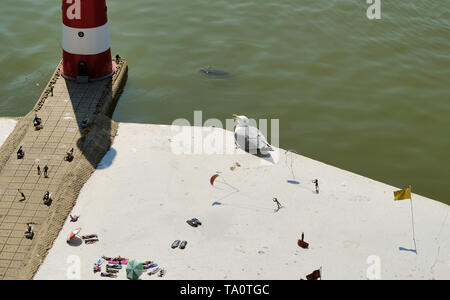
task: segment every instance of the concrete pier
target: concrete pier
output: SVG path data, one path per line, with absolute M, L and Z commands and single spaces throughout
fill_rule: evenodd
M 79 191 L 109 148 L 117 130 L 117 126 L 111 119 L 116 104 L 126 82 L 128 69 L 127 62 L 119 57 L 114 61 L 117 72 L 110 78 L 86 84 L 80 84 L 64 79 L 60 72 L 60 63 L 33 110 L 20 120 L 12 133 L 0 149 L 0 279 L 31 279 L 49 250 L 77 199 Z M 33 240 L 25 239 L 24 234 L 28 223 L 32 221 L 35 233 Z M 43 121 L 43 129 L 36 131 L 32 123 L 36 113 Z M 43 197 L 46 190 L 51 193 L 53 202 L 49 205 L 43 204 Z M 65 153 L 74 147 L 74 159 L 71 163 L 64 160 Z M 17 159 L 16 152 L 21 145 L 26 153 L 24 159 Z M 44 177 L 43 171 L 45 165 L 49 166 L 48 179 Z M 82 124 L 84 120 L 90 121 L 86 129 Z M 37 170 L 38 164 L 42 170 L 40 176 Z M 18 191 L 22 191 L 25 196 L 24 201 Z
M 102 256 L 120 256 L 141 261 L 152 260 L 167 271 L 164 277 L 142 275 L 141 280 L 297 280 L 322 267 L 322 280 L 345 279 L 450 279 L 450 211 L 448 205 L 413 194 L 415 235 L 413 235 L 410 200 L 394 201 L 394 193 L 398 188 L 277 148 L 280 157 L 274 163 L 239 150 L 232 154 L 217 153 L 181 154 L 173 150 L 179 146 L 180 132 L 199 132 L 205 140 L 226 140 L 234 142 L 234 132 L 216 128 L 184 127 L 165 125 L 119 123 L 117 137 L 95 172 L 83 187 L 71 214 L 81 215 L 77 223 L 66 222 L 52 248 L 33 279 L 40 280 L 59 279 L 114 280 L 93 272 L 93 264 Z M 66 243 L 68 233 L 77 227 L 82 227 L 82 234 L 98 234 L 99 242 L 91 245 Z M 185 249 L 172 249 L 171 245 L 176 239 L 188 241 Z M 185 221 L 198 217 L 203 225 L 193 228 Z M 309 249 L 299 248 L 298 241 L 303 233 Z M 316 192 L 312 180 L 318 178 L 320 183 L 320 192 Z M 209 183 L 213 174 L 221 174 L 213 186 Z M 79 259 L 80 264 L 66 263 L 72 256 Z M 278 209 L 272 198 L 277 197 L 283 207 Z M 117 279 L 126 279 L 126 271 L 121 270 Z

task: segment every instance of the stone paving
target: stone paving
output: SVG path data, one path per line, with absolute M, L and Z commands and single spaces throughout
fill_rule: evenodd
M 18 160 L 15 151 L 0 172 L 0 279 L 15 279 L 24 261 L 32 246 L 33 240 L 25 239 L 24 234 L 28 222 L 35 222 L 34 229 L 36 236 L 39 235 L 39 227 L 47 217 L 49 209 L 43 202 L 44 193 L 48 191 L 53 194 L 58 190 L 62 179 L 71 166 L 71 163 L 64 161 L 64 156 L 71 148 L 75 148 L 75 160 L 77 155 L 77 141 L 81 137 L 80 126 L 84 118 L 91 118 L 95 111 L 97 104 L 110 80 L 104 80 L 87 84 L 78 84 L 71 81 L 67 81 L 59 75 L 54 85 L 53 96 L 49 95 L 36 115 L 42 119 L 44 128 L 35 132 L 32 122 L 21 143 L 25 152 L 24 159 Z M 46 164 L 49 168 L 48 178 L 44 178 L 43 169 Z M 22 191 L 26 197 L 23 202 L 18 189 Z M 38 164 L 42 170 L 39 177 L 37 169 Z

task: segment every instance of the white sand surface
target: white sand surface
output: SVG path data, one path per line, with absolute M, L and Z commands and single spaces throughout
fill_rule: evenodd
M 410 200 L 393 202 L 394 187 L 297 155 L 293 161 L 293 170 L 298 184 L 287 183 L 293 178 L 285 158 L 285 151 L 280 151 L 279 163 L 271 164 L 258 157 L 242 152 L 232 155 L 174 154 L 171 147 L 174 134 L 170 126 L 127 124 L 122 123 L 112 148 L 82 190 L 72 214 L 81 215 L 77 223 L 67 222 L 34 279 L 65 279 L 71 277 L 85 279 L 101 279 L 100 275 L 92 272 L 93 263 L 101 256 L 120 256 L 142 260 L 153 260 L 167 270 L 166 279 L 299 279 L 322 266 L 323 279 L 371 279 L 379 264 L 380 279 L 450 279 L 450 227 L 449 206 L 414 194 L 413 198 L 414 220 L 417 254 L 399 248 L 414 249 Z M 80 225 L 83 229 L 82 234 L 97 233 L 100 240 L 97 244 L 73 246 L 66 244 L 67 233 Z M 185 250 L 171 249 L 170 245 L 176 239 L 189 241 Z M 303 231 L 310 249 L 300 249 L 296 243 Z M 195 229 L 185 222 L 194 217 L 202 221 L 203 225 Z M 217 171 L 222 172 L 214 188 L 209 183 L 210 177 Z M 272 197 L 277 197 L 284 207 L 276 213 Z M 312 181 L 319 178 L 320 193 L 316 195 Z M 126 279 L 125 271 L 121 270 L 117 278 Z M 237 162 L 242 166 L 233 171 L 229 169 Z M 143 274 L 142 279 L 161 279 Z M 223 177 L 229 185 L 219 182 Z M 224 133 L 221 129 L 215 129 L 218 134 Z M 231 131 L 226 135 L 232 138 Z
M 17 123 L 17 120 L 12 119 L 8 118 L 4 118 L 0 117 L 0 146 L 3 144 L 14 129 Z

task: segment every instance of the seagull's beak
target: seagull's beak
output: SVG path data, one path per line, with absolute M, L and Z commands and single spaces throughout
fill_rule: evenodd
M 238 119 L 238 115 L 234 114 L 232 116 L 233 120 L 237 121 L 236 120 Z

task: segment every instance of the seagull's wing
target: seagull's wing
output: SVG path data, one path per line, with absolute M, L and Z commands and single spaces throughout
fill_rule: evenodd
M 249 127 L 249 142 L 254 145 L 255 149 L 272 151 L 272 149 L 268 143 L 264 135 L 255 127 Z
M 246 151 L 248 151 L 248 145 L 247 147 L 245 146 L 249 144 L 248 132 L 246 129 L 246 127 L 241 127 L 237 126 L 235 130 L 235 141 L 237 146 L 242 149 Z
M 238 126 L 235 130 L 235 140 L 238 147 L 248 152 L 257 154 L 258 150 L 273 151 L 273 150 L 262 133 L 258 129 L 254 127 L 242 127 Z

